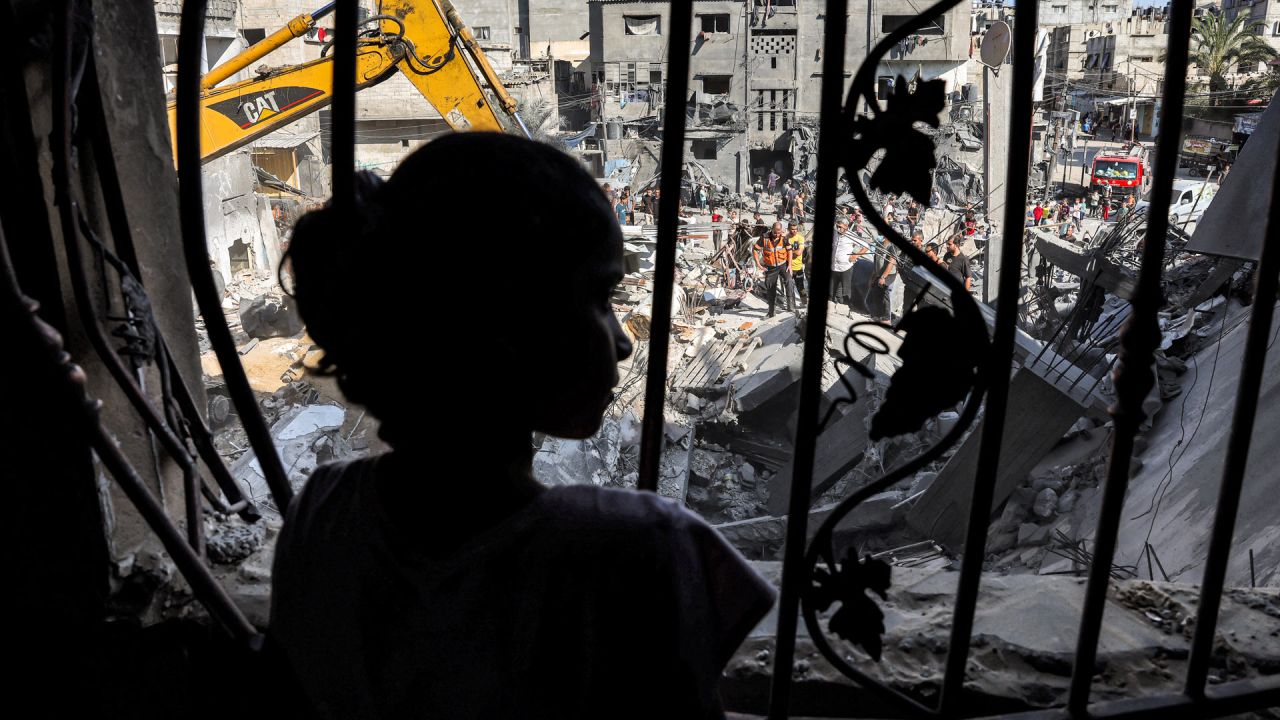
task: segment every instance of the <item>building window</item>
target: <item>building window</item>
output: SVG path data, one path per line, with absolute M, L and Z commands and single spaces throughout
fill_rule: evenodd
M 882 15 L 882 34 L 890 34 L 916 18 L 916 15 L 887 15 Z M 937 18 L 928 26 L 915 31 L 920 35 L 945 35 L 945 15 Z
M 1135 62 L 1153 62 L 1154 58 L 1153 56 L 1135 56 L 1131 59 Z
M 656 15 L 651 15 L 635 16 L 627 15 L 623 17 L 625 32 L 626 35 L 660 35 L 660 16 Z
M 704 14 L 699 16 L 701 23 L 701 30 L 705 33 L 728 33 L 730 25 L 730 18 L 729 14 Z
M 649 83 L 652 85 L 661 85 L 663 81 L 662 70 L 660 69 L 651 69 L 649 73 Z
M 718 145 L 717 140 L 711 139 L 709 140 L 695 140 L 691 141 L 693 158 L 697 160 L 713 160 L 717 159 Z
M 713 76 L 705 76 L 702 78 L 703 84 L 703 92 L 707 94 L 728 94 L 730 91 L 732 76 L 728 75 L 717 75 Z
M 241 31 L 243 36 L 249 45 L 253 45 L 265 39 L 266 35 L 265 29 L 261 28 L 246 28 Z
M 474 37 L 478 40 L 491 40 L 491 26 L 476 26 L 472 28 Z
M 1052 5 L 1051 7 L 1053 12 L 1061 14 L 1065 14 L 1067 11 L 1067 5 Z
M 1104 13 L 1115 13 L 1118 9 L 1118 5 L 1103 5 L 1102 8 Z

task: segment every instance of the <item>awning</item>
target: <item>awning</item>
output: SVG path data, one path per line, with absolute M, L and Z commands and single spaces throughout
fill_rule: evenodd
M 319 135 L 317 131 L 303 132 L 294 132 L 276 131 L 251 142 L 250 146 L 255 148 L 274 149 L 291 149 L 307 143 Z
M 560 138 L 566 148 L 576 148 L 584 139 L 595 137 L 599 124 L 592 124 L 581 132 L 568 137 Z

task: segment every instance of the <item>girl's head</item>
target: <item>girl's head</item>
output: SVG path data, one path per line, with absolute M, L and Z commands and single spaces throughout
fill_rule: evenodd
M 362 173 L 354 221 L 346 226 L 329 206 L 299 219 L 289 251 L 297 303 L 310 335 L 324 352 L 322 370 L 337 377 L 344 394 L 382 420 L 382 436 L 393 445 L 406 444 L 443 421 L 461 432 L 507 429 L 542 432 L 565 437 L 586 437 L 596 432 L 617 380 L 616 363 L 630 354 L 631 345 L 612 312 L 609 295 L 623 273 L 621 238 L 617 222 L 595 182 L 575 160 L 549 145 L 496 133 L 461 133 L 436 139 L 408 156 L 385 184 Z

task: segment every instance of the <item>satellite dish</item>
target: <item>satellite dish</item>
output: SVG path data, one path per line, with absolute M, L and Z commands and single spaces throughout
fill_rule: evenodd
M 983 64 L 993 68 L 1000 66 L 1008 55 L 1010 47 L 1011 33 L 1009 25 L 1003 21 L 995 21 L 985 33 L 980 46 L 980 59 Z

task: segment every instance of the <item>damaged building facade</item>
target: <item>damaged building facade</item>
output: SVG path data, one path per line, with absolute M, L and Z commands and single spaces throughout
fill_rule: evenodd
M 694 3 L 690 94 L 677 100 L 688 104 L 690 123 L 685 142 L 685 156 L 701 164 L 728 192 L 747 193 L 772 171 L 785 178 L 810 171 L 816 159 L 816 132 L 822 69 L 822 39 L 826 24 L 824 4 L 799 0 L 776 2 L 707 0 Z M 593 118 L 598 125 L 596 138 L 583 149 L 584 160 L 599 176 L 624 184 L 639 185 L 653 176 L 657 169 L 661 110 L 670 99 L 664 96 L 669 3 L 643 0 L 593 0 L 589 3 Z M 896 77 L 946 80 L 948 92 L 958 91 L 966 82 L 969 56 L 969 8 L 960 4 L 894 48 L 877 70 L 881 95 L 887 94 Z M 917 14 L 909 0 L 885 2 L 851 2 L 847 22 L 847 67 L 856 67 L 869 48 Z
M 306 131 L 302 130 L 259 141 L 262 147 L 244 148 L 207 162 L 203 169 L 206 234 L 211 262 L 226 283 L 239 272 L 274 268 L 280 260 L 280 241 L 284 228 L 281 215 L 271 197 L 276 191 L 259 192 L 259 154 L 270 156 L 263 163 L 278 174 L 286 166 L 274 157 L 284 153 L 296 155 L 298 146 L 306 143 Z M 216 0 L 209 2 L 202 46 L 201 68 L 204 73 L 230 59 L 252 44 L 252 37 L 241 32 L 243 13 L 255 0 Z M 156 0 L 155 11 L 159 45 L 158 49 L 166 93 L 173 93 L 177 70 L 177 43 L 181 2 L 174 0 Z M 327 177 L 318 183 L 322 167 L 318 161 L 301 173 L 317 198 L 327 192 Z M 295 161 L 293 173 L 285 175 L 284 182 L 298 183 L 301 179 Z M 252 74 L 242 70 L 231 81 L 248 79 Z M 312 132 L 309 139 L 317 139 L 318 133 Z

